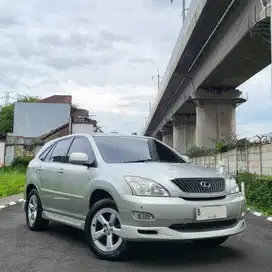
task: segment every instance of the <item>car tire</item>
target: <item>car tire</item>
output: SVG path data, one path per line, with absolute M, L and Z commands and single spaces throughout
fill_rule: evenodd
M 36 189 L 32 189 L 27 198 L 25 210 L 26 216 L 26 221 L 29 229 L 33 231 L 36 231 L 45 229 L 48 225 L 49 221 L 42 218 L 42 210 L 43 212 L 41 201 L 38 193 Z
M 205 239 L 200 239 L 192 240 L 192 242 L 194 242 L 196 244 L 206 248 L 213 248 L 217 247 L 226 241 L 229 237 L 228 236 L 225 236 L 221 237 Z
M 85 234 L 86 240 L 91 251 L 99 258 L 105 260 L 109 260 L 113 261 L 122 259 L 126 255 L 127 243 L 119 236 L 115 234 L 118 230 L 121 230 L 121 224 L 119 215 L 117 207 L 114 201 L 110 199 L 103 199 L 94 204 L 90 209 L 86 218 L 85 227 Z M 115 221 L 111 224 L 111 216 L 116 217 Z M 101 231 L 100 238 L 97 237 L 98 231 Z

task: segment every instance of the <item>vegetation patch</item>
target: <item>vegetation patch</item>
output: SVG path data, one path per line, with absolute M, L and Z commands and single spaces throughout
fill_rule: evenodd
M 237 181 L 240 185 L 242 181 L 243 182 L 245 183 L 245 190 L 247 202 L 247 205 L 256 211 L 261 212 L 266 215 L 272 215 L 272 177 L 270 176 L 262 176 L 255 174 L 249 173 L 245 172 L 247 173 L 239 173 L 237 177 Z
M 17 194 L 23 192 L 24 187 L 25 183 L 25 171 L 22 169 L 18 169 L 10 167 L 3 167 L 1 168 L 0 169 L 0 197 L 5 197 L 10 195 Z
M 225 140 L 220 140 L 216 141 L 212 139 L 210 139 L 213 144 L 214 148 L 208 148 L 196 146 L 192 146 L 187 150 L 186 155 L 187 155 L 191 158 L 220 154 L 227 152 L 231 150 L 236 149 L 242 151 L 242 150 L 246 150 L 250 147 L 255 146 L 259 146 L 272 143 L 272 138 L 264 135 L 262 136 L 255 135 L 255 140 L 250 140 L 246 138 L 239 139 L 234 135 L 229 135 L 229 137 Z

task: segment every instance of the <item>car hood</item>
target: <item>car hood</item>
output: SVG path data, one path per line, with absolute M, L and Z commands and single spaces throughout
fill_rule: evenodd
M 172 163 L 150 162 L 144 163 L 131 163 L 113 164 L 108 166 L 114 169 L 114 171 L 117 171 L 119 176 L 121 174 L 125 176 L 126 175 L 139 176 L 159 181 L 162 180 L 169 180 L 177 178 L 218 178 L 222 177 L 216 169 L 212 168 L 207 168 L 199 166 L 193 164 L 183 163 Z

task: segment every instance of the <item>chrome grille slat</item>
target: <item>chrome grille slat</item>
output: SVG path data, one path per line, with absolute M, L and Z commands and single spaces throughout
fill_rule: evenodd
M 189 193 L 219 193 L 224 191 L 225 189 L 225 180 L 222 178 L 190 178 L 192 179 L 177 178 L 177 179 L 170 180 L 184 192 Z M 206 182 L 210 184 L 210 187 L 206 187 L 206 188 L 201 186 L 201 182 Z

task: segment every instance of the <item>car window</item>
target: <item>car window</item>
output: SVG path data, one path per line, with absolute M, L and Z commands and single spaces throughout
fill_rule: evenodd
M 150 161 L 163 162 L 184 163 L 185 161 L 170 149 L 156 140 L 151 138 L 132 137 L 98 136 L 94 136 L 94 139 L 104 161 L 108 163 L 126 163 L 141 162 Z
M 52 148 L 52 146 L 51 146 L 47 148 L 46 149 L 39 157 L 40 160 L 45 161 L 45 159 L 48 154 Z
M 66 155 L 71 140 L 69 139 L 65 139 L 56 143 L 56 145 L 53 151 L 52 155 L 50 159 L 50 162 L 62 162 L 63 157 Z
M 93 160 L 94 160 L 95 156 L 92 148 L 90 143 L 88 139 L 81 137 L 79 137 L 74 139 L 68 153 L 67 158 L 65 158 L 65 162 L 68 162 L 70 154 L 76 152 L 85 153 L 87 154 L 90 161 Z
M 52 144 L 52 147 L 48 153 L 47 154 L 44 160 L 45 162 L 49 162 L 53 152 L 56 145 L 55 143 L 53 146 Z

